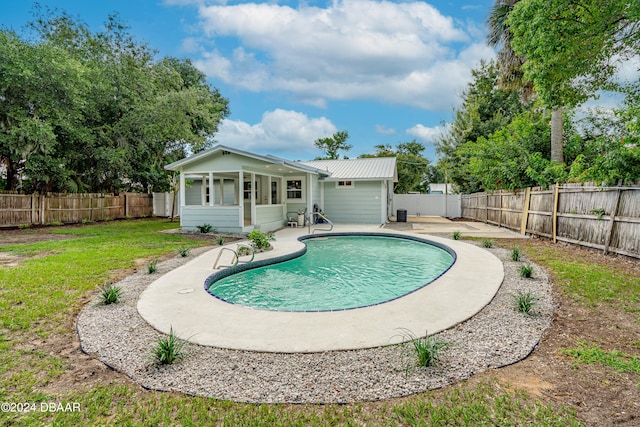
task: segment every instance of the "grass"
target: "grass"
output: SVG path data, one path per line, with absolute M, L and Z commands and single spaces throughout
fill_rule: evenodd
M 600 254 L 589 250 L 572 251 L 568 248 L 562 246 L 530 245 L 527 249 L 527 257 L 534 262 L 546 266 L 551 272 L 554 284 L 556 284 L 568 295 L 575 300 L 590 306 L 605 304 L 631 312 L 640 314 L 640 280 L 638 276 L 631 274 L 620 267 L 596 261 L 605 257 Z
M 101 222 L 80 227 L 58 227 L 46 232 L 79 237 L 72 239 L 0 246 L 0 250 L 22 258 L 18 267 L 0 268 L 0 402 L 80 402 L 81 411 L 74 413 L 31 412 L 27 413 L 2 413 L 0 425 L 46 425 L 65 426 L 88 425 L 263 425 L 286 426 L 367 425 L 476 426 L 512 425 L 561 426 L 581 425 L 574 411 L 551 404 L 541 398 L 529 396 L 504 385 L 492 376 L 482 381 L 469 381 L 403 399 L 343 405 L 249 405 L 172 393 L 162 393 L 147 390 L 114 376 L 113 383 L 102 385 L 86 385 L 73 390 L 50 388 L 63 374 L 72 375 L 72 364 L 67 357 L 46 347 L 46 340 L 56 338 L 73 344 L 75 317 L 86 301 L 96 296 L 102 284 L 122 277 L 139 265 L 168 256 L 175 256 L 180 247 L 191 248 L 204 244 L 176 233 L 159 233 L 179 225 L 159 220 L 137 220 L 133 221 Z M 619 296 L 604 294 L 603 298 L 613 304 L 623 298 L 630 308 L 637 306 L 638 284 L 611 268 L 593 278 L 588 261 L 575 260 L 565 254 L 554 254 L 526 247 L 527 257 L 546 265 L 569 292 L 575 292 L 586 300 L 592 299 L 589 280 L 613 280 L 606 285 L 621 287 Z M 579 275 L 580 271 L 588 273 L 585 277 Z M 592 266 L 595 271 L 603 266 Z
M 592 365 L 596 364 L 610 367 L 620 372 L 627 372 L 640 374 L 640 356 L 630 355 L 617 350 L 610 351 L 606 351 L 593 344 L 589 344 L 581 340 L 577 348 L 567 348 L 561 352 L 566 355 L 571 356 L 576 364 L 583 364 Z

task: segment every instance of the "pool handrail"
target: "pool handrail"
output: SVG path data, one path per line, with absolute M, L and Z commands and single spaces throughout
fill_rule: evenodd
M 314 214 L 315 215 L 321 218 L 325 221 L 330 225 L 330 229 L 321 228 L 317 228 L 313 230 L 313 233 L 311 231 L 311 227 L 310 229 L 311 223 L 313 221 L 309 221 L 309 234 L 312 234 L 316 232 L 317 231 L 332 231 L 333 229 L 334 224 L 330 221 L 328 217 L 321 212 L 317 211 L 319 212 L 313 212 L 311 215 L 312 218 Z
M 228 247 L 223 247 L 219 252 L 213 265 L 213 269 L 216 269 L 218 267 L 218 263 L 221 257 L 222 253 L 226 250 L 232 252 L 234 255 L 235 261 L 232 265 L 226 266 L 222 267 L 233 267 L 237 266 L 240 261 L 240 257 L 239 252 L 241 248 L 248 248 L 251 252 L 251 259 L 247 261 L 242 261 L 248 263 L 253 261 L 255 256 L 255 251 L 253 247 L 249 245 L 239 244 L 236 251 Z

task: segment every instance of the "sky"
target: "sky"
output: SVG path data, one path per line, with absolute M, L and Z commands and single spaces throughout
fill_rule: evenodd
M 273 154 L 293 160 L 309 160 L 324 154 L 314 144 L 315 139 L 327 137 L 338 131 L 347 131 L 352 149 L 344 154 L 351 158 L 376 151 L 374 146 L 388 144 L 395 148 L 399 143 L 415 140 L 426 145 L 425 156 L 436 161 L 434 144 L 446 123 L 453 120 L 453 110 L 461 103 L 461 95 L 471 78 L 471 71 L 482 61 L 495 57 L 495 51 L 487 46 L 485 21 L 494 0 L 373 1 L 369 0 L 318 1 L 165 0 L 39 0 L 41 5 L 66 12 L 89 26 L 93 32 L 101 31 L 108 16 L 116 12 L 138 41 L 144 41 L 162 57 L 190 58 L 229 102 L 231 113 L 221 124 L 215 139 L 218 143 L 261 154 Z M 33 1 L 28 0 L 3 0 L 0 4 L 0 26 L 21 33 L 32 18 Z

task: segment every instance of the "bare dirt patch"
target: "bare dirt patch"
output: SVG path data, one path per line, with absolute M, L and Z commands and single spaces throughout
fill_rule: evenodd
M 33 243 L 44 241 L 64 240 L 79 238 L 82 236 L 80 236 L 57 234 L 51 232 L 51 227 L 35 227 L 37 228 L 21 229 L 0 229 L 0 247 L 5 246 L 18 244 Z

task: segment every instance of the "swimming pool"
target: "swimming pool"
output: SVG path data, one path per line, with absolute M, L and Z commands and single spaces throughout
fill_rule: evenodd
M 226 302 L 259 309 L 277 311 L 330 311 L 351 309 L 379 304 L 399 298 L 425 286 L 439 277 L 455 263 L 455 252 L 444 245 L 416 237 L 380 234 L 350 234 L 307 236 L 298 239 L 305 243 L 305 249 L 288 256 L 263 263 L 248 264 L 219 272 L 207 278 L 205 288 L 210 294 Z

